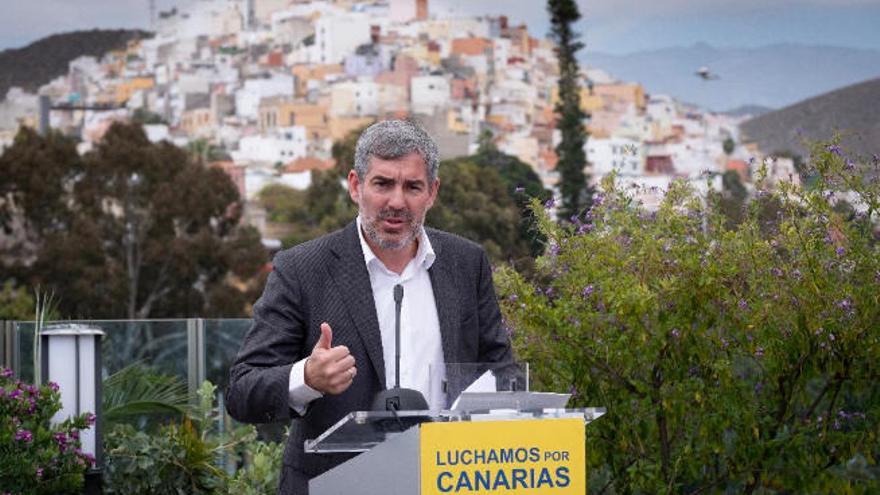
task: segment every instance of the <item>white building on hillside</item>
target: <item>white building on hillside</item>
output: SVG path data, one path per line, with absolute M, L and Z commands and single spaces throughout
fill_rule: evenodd
M 284 164 L 305 156 L 307 152 L 307 140 L 305 127 L 299 126 L 279 128 L 272 134 L 268 136 L 257 135 L 242 137 L 239 142 L 239 149 L 229 153 L 235 162 L 261 162 L 273 164 L 280 163 Z
M 446 76 L 434 75 L 412 77 L 410 90 L 412 109 L 414 113 L 418 113 L 433 114 L 437 109 L 448 105 L 450 98 L 450 85 Z
M 247 79 L 244 83 L 243 87 L 236 91 L 235 98 L 236 115 L 243 118 L 256 120 L 258 116 L 259 103 L 261 99 L 273 96 L 288 96 L 292 97 L 294 94 L 294 79 L 292 75 L 282 74 L 276 74 L 267 78 L 259 79 Z

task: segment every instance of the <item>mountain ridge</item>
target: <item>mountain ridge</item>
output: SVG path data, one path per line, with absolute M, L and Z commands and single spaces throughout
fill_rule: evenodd
M 811 97 L 845 86 L 880 76 L 880 50 L 790 43 L 780 43 L 756 47 L 716 47 L 702 42 L 686 47 L 669 47 L 620 55 L 586 51 L 580 55 L 581 65 L 602 69 L 618 79 L 642 83 L 648 93 L 668 94 L 682 101 L 688 101 L 713 111 L 726 111 L 749 105 L 773 108 L 781 108 Z M 695 75 L 698 68 L 705 66 L 720 79 L 704 80 Z
M 880 78 L 875 78 L 810 98 L 778 110 L 748 120 L 740 126 L 744 141 L 756 143 L 761 151 L 768 154 L 789 151 L 804 157 L 809 153 L 803 142 L 828 140 L 839 132 L 842 147 L 854 155 L 865 157 L 880 154 L 880 86 Z
M 0 100 L 4 99 L 9 88 L 16 86 L 33 93 L 41 86 L 62 75 L 67 74 L 69 62 L 81 56 L 94 56 L 99 57 L 109 51 L 125 47 L 129 40 L 146 38 L 153 35 L 145 31 L 124 29 L 110 30 L 93 29 L 84 31 L 75 31 L 50 35 L 35 41 L 23 47 L 0 51 Z

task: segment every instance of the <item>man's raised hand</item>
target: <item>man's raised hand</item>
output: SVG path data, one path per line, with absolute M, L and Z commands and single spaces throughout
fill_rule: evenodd
M 304 372 L 304 380 L 307 386 L 326 394 L 339 394 L 343 392 L 351 385 L 356 374 L 355 360 L 346 346 L 340 346 L 332 347 L 332 328 L 325 322 L 320 325 L 321 335 L 310 356 L 305 363 Z

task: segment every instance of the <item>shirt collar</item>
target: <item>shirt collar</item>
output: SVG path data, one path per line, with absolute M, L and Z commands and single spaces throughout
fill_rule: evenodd
M 424 228 L 421 226 L 418 238 L 418 249 L 413 259 L 418 267 L 420 266 L 427 270 L 431 267 L 436 258 L 436 255 Z M 384 266 L 366 241 L 362 228 L 362 219 L 359 214 L 356 219 L 357 228 L 359 239 L 365 262 L 368 268 L 374 260 Z

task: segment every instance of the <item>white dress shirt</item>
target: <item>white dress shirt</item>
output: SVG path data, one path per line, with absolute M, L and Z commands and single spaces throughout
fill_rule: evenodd
M 381 334 L 387 388 L 393 388 L 395 377 L 395 304 L 392 290 L 398 283 L 405 289 L 401 307 L 401 344 L 400 387 L 419 390 L 426 398 L 431 409 L 442 409 L 445 404 L 445 396 L 441 385 L 445 377 L 443 352 L 436 304 L 428 270 L 437 257 L 423 228 L 419 234 L 417 253 L 400 274 L 390 271 L 375 254 L 365 240 L 361 227 L 361 218 L 357 217 L 357 226 L 360 242 L 369 276 Z M 323 395 L 304 383 L 304 359 L 292 366 L 289 385 L 289 400 L 291 407 L 299 413 L 304 414 L 308 403 Z M 356 363 L 359 368 L 370 363 Z

